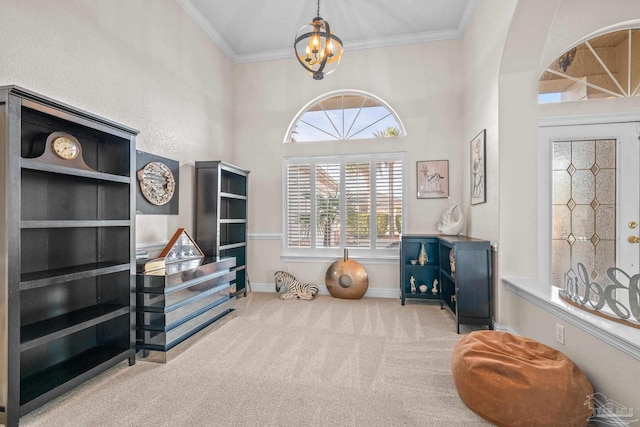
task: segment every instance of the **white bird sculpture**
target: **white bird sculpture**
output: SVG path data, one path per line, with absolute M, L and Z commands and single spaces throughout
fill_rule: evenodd
M 442 220 L 438 223 L 437 228 L 442 234 L 449 235 L 456 235 L 460 234 L 464 225 L 464 217 L 456 201 L 452 198 L 448 197 L 453 203 L 452 205 L 445 209 L 442 216 Z M 454 218 L 454 212 L 457 208 L 457 219 Z

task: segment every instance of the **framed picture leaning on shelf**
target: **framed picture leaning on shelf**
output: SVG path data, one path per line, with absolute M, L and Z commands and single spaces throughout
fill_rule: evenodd
M 416 173 L 417 177 L 417 199 L 436 198 L 445 198 L 449 196 L 449 164 L 448 160 L 436 160 L 434 161 L 418 161 Z
M 486 144 L 486 131 L 484 128 L 476 137 L 471 140 L 470 147 L 470 153 L 471 199 L 471 205 L 474 205 L 486 202 L 486 162 L 485 158 Z

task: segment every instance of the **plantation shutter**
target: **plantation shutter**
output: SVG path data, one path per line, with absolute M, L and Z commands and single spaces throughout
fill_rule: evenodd
M 403 166 L 402 162 L 396 160 L 392 161 L 378 161 L 376 164 L 376 212 L 377 248 L 384 248 L 390 245 L 395 241 L 394 236 L 401 232 L 402 228 L 402 190 Z
M 345 164 L 345 191 L 346 213 L 345 236 L 346 236 L 345 247 L 352 248 L 371 248 L 371 228 L 370 224 L 371 212 L 371 162 L 350 162 Z
M 283 163 L 284 195 L 284 249 L 285 255 L 318 257 L 341 256 L 343 248 L 354 249 L 350 254 L 364 256 L 392 255 L 397 253 L 402 227 L 404 197 L 404 153 L 378 153 L 325 157 L 305 157 L 285 159 Z
M 311 170 L 309 164 L 289 164 L 286 170 L 286 181 L 287 185 L 286 189 L 287 211 L 287 245 L 291 248 L 311 248 L 311 205 L 310 201 L 311 187 Z
M 341 180 L 340 175 L 340 163 L 336 162 L 326 163 L 323 162 L 316 165 L 315 193 L 316 195 L 316 217 L 317 231 L 316 246 L 320 248 L 340 248 L 340 184 Z

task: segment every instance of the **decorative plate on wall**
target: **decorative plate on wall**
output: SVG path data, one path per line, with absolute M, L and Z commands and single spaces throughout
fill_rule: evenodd
M 178 200 L 179 186 L 179 162 L 148 153 L 136 151 L 136 178 L 138 182 L 136 201 L 136 214 L 178 214 L 179 206 Z

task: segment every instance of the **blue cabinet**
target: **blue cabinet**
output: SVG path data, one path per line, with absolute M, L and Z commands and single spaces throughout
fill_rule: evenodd
M 492 329 L 491 258 L 491 242 L 464 236 L 424 235 L 404 235 L 402 239 L 400 259 L 400 283 L 402 304 L 404 305 L 407 298 L 439 300 L 442 308 L 447 307 L 455 317 L 458 334 L 461 324 L 485 325 Z M 422 266 L 417 261 L 421 245 L 425 246 L 428 261 Z M 415 289 L 410 283 L 415 282 Z M 422 290 L 420 285 L 427 285 Z
M 400 259 L 401 265 L 400 274 L 401 304 L 405 304 L 406 299 L 418 299 L 441 300 L 439 282 L 439 244 L 438 239 L 434 236 L 412 235 L 402 235 Z M 426 253 L 426 261 L 422 265 L 419 261 L 420 253 L 423 246 Z

